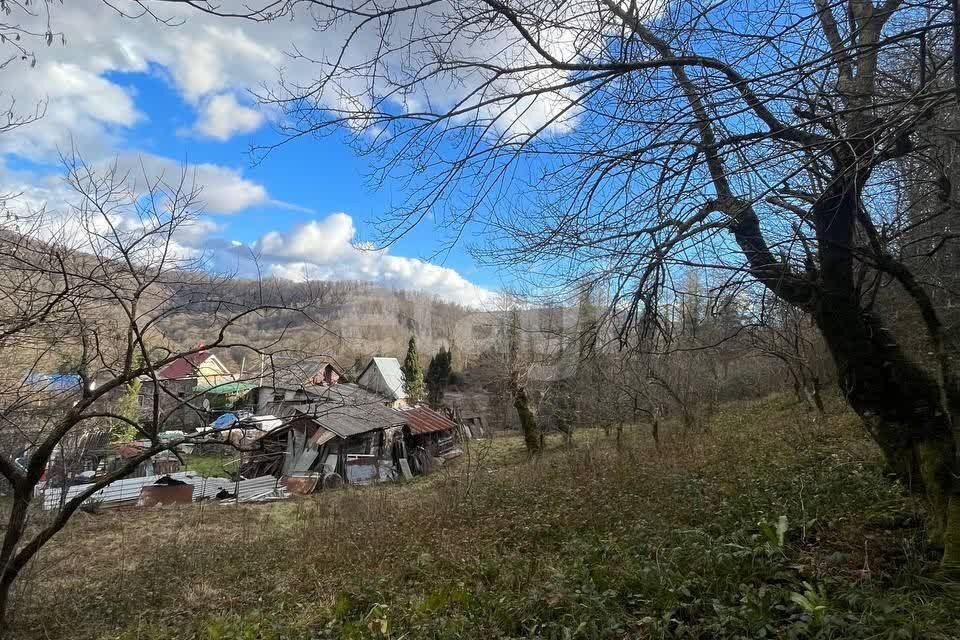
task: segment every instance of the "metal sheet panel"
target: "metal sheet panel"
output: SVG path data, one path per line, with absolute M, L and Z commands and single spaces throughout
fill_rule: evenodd
M 283 489 L 279 484 L 278 478 L 271 476 L 261 476 L 261 477 L 240 481 L 238 488 L 238 496 L 239 501 L 244 501 L 271 491 L 276 495 L 278 491 Z
M 99 502 L 106 506 L 114 506 L 127 502 L 134 502 L 139 499 L 141 486 L 153 484 L 162 477 L 157 475 L 137 478 L 127 478 L 119 480 L 96 492 L 85 502 L 89 503 Z M 43 492 L 43 508 L 47 510 L 59 508 L 62 490 L 58 488 L 49 488 Z M 194 484 L 191 480 L 203 479 L 193 472 L 177 472 L 179 473 L 167 474 L 171 478 Z M 67 491 L 66 501 L 69 501 L 87 489 L 90 484 L 70 486 Z

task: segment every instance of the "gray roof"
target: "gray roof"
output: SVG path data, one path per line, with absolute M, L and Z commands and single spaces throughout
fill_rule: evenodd
M 381 398 L 352 384 L 337 384 L 328 388 L 317 402 L 296 408 L 297 414 L 309 417 L 321 427 L 343 438 L 397 426 L 404 424 L 403 416 L 384 406 Z
M 407 398 L 404 388 L 404 376 L 399 362 L 396 358 L 380 357 L 374 357 L 358 378 L 358 383 L 365 388 L 381 395 L 391 400 L 399 400 Z

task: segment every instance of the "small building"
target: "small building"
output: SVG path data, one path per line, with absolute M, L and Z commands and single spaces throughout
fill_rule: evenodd
M 186 355 L 175 360 L 164 367 L 158 373 L 158 378 L 162 380 L 193 380 L 195 386 L 211 387 L 236 381 L 236 377 L 214 354 L 208 351 L 201 351 L 194 354 Z
M 181 429 L 189 431 L 205 427 L 211 419 L 211 410 L 224 408 L 250 387 L 236 381 L 236 376 L 210 351 L 201 351 L 197 353 L 180 357 L 158 371 L 157 378 L 160 388 L 158 392 L 151 376 L 141 376 L 141 390 L 137 400 L 142 414 L 147 414 L 152 410 L 155 393 L 159 393 L 159 402 L 163 429 Z
M 407 406 L 407 398 L 404 386 L 404 376 L 399 362 L 396 358 L 382 357 L 373 357 L 357 378 L 357 384 L 361 387 L 384 398 L 388 406 L 397 409 Z
M 311 489 L 321 482 L 326 485 L 344 483 L 362 484 L 393 477 L 394 465 L 391 456 L 391 445 L 404 426 L 404 419 L 399 413 L 383 407 L 383 399 L 353 384 L 339 384 L 326 388 L 316 402 L 296 408 L 284 425 L 260 437 L 240 472 L 247 477 L 269 474 L 291 478 L 312 478 Z
M 278 384 L 276 385 L 260 385 L 254 386 L 236 400 L 232 405 L 233 409 L 249 411 L 257 415 L 265 414 L 282 415 L 288 415 L 291 410 L 304 405 L 316 402 L 322 392 L 321 388 Z
M 306 385 L 311 386 L 329 386 L 336 385 L 343 376 L 344 372 L 336 363 L 330 362 L 320 362 L 315 371 L 306 381 Z
M 489 435 L 489 426 L 492 422 L 491 418 L 490 395 L 484 391 L 448 391 L 444 398 L 444 403 L 449 410 L 452 418 L 461 428 L 465 437 L 472 438 L 478 438 Z
M 404 434 L 414 448 L 422 448 L 433 457 L 452 457 L 458 449 L 456 441 L 456 423 L 439 413 L 427 407 L 420 406 L 398 410 L 405 423 Z

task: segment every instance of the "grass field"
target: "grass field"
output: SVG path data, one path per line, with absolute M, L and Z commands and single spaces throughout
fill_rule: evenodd
M 657 451 L 644 428 L 627 429 L 621 448 L 601 431 L 582 430 L 570 452 L 555 442 L 541 460 L 526 462 L 520 439 L 510 436 L 473 444 L 467 456 L 412 484 L 361 488 L 271 505 L 221 506 L 215 504 L 80 517 L 32 564 L 15 609 L 16 638 L 128 639 L 431 638 L 960 638 L 960 587 L 939 579 L 935 560 L 924 546 L 920 507 L 883 476 L 877 452 L 854 418 L 836 405 L 827 419 L 816 419 L 783 396 L 724 407 L 705 434 L 666 433 Z

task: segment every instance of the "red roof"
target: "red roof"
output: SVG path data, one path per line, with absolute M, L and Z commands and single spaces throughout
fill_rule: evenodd
M 455 423 L 442 415 L 426 407 L 416 407 L 401 412 L 412 433 L 416 435 L 453 430 L 455 427 Z
M 200 352 L 181 357 L 167 365 L 158 374 L 160 378 L 171 379 L 177 379 L 193 377 L 195 374 L 195 369 L 212 355 L 209 351 L 201 351 Z

